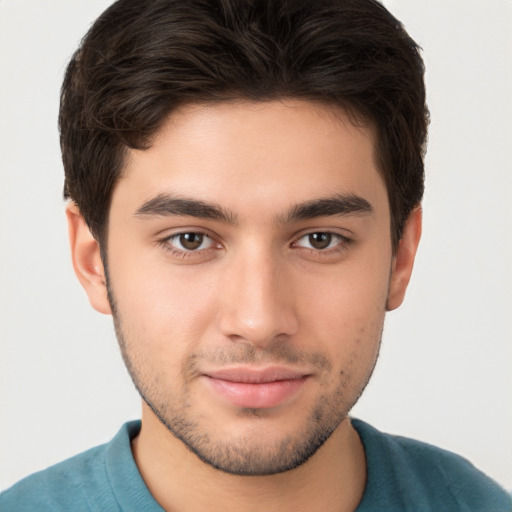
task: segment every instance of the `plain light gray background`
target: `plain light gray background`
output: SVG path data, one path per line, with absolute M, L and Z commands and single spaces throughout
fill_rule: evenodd
M 512 353 L 512 149 L 512 39 L 512 0 L 390 0 L 385 3 L 423 47 L 432 120 L 427 164 L 424 233 L 411 286 L 404 307 L 388 316 L 381 358 L 373 379 L 353 414 L 386 431 L 415 437 L 463 454 L 507 488 L 512 489 Z M 93 312 L 73 274 L 69 260 L 63 202 L 61 198 L 62 178 L 57 129 L 58 92 L 65 64 L 92 20 L 111 2 L 104 0 L 0 0 L 0 417 L 0 488 L 5 488 L 23 476 L 111 438 L 123 422 L 139 415 L 139 401 L 119 356 L 110 318 Z

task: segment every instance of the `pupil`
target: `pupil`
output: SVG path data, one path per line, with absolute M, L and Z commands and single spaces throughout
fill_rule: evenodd
M 203 239 L 203 235 L 200 233 L 185 233 L 180 235 L 180 243 L 185 249 L 192 250 L 197 249 L 202 243 Z
M 309 241 L 312 247 L 319 249 L 323 249 L 327 248 L 330 244 L 332 240 L 332 235 L 329 233 L 314 233 L 309 235 Z

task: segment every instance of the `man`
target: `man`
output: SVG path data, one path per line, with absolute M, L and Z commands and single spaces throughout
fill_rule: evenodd
M 220 1 L 215 2 L 119 1 L 98 19 L 69 65 L 63 87 L 60 121 L 73 266 L 95 310 L 113 315 L 118 339 L 128 370 L 143 399 L 142 423 L 126 424 L 113 441 L 25 480 L 1 496 L 3 510 L 510 510 L 510 499 L 499 487 L 457 456 L 411 440 L 389 437 L 347 416 L 369 379 L 378 355 L 385 312 L 397 308 L 404 298 L 420 236 L 424 146 L 427 126 L 422 64 L 417 47 L 394 18 L 375 1 L 277 2 Z

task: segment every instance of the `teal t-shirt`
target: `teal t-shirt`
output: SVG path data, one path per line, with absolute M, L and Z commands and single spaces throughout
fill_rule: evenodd
M 351 420 L 360 436 L 365 449 L 368 471 L 367 482 L 363 498 L 356 512 L 512 512 L 512 499 L 503 489 L 464 459 L 452 453 L 424 443 L 401 437 L 384 434 L 360 420 Z M 92 449 L 24 479 L 0 495 L 0 512 L 97 512 L 101 511 L 118 512 L 163 512 L 148 490 L 138 470 L 131 452 L 131 441 L 140 431 L 140 421 L 134 421 L 124 425 L 110 443 Z

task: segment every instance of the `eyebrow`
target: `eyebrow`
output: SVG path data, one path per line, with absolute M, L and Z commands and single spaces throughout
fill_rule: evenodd
M 298 220 L 305 220 L 319 217 L 356 214 L 373 214 L 374 210 L 371 204 L 364 198 L 352 194 L 348 195 L 338 194 L 332 197 L 321 198 L 298 204 L 291 208 L 282 221 L 288 223 L 292 223 Z
M 230 224 L 236 224 L 238 219 L 236 214 L 220 205 L 190 198 L 181 197 L 170 194 L 160 194 L 145 202 L 135 213 L 135 217 L 168 216 L 187 216 L 218 221 Z M 356 214 L 372 214 L 374 210 L 370 203 L 364 198 L 354 195 L 337 194 L 331 197 L 321 198 L 294 205 L 288 212 L 277 217 L 278 223 L 288 223 L 320 217 Z
M 219 221 L 231 224 L 235 224 L 237 220 L 236 214 L 220 206 L 212 203 L 208 203 L 200 200 L 178 197 L 171 194 L 160 194 L 155 197 L 145 202 L 135 213 L 135 217 L 158 216 L 188 216 Z

